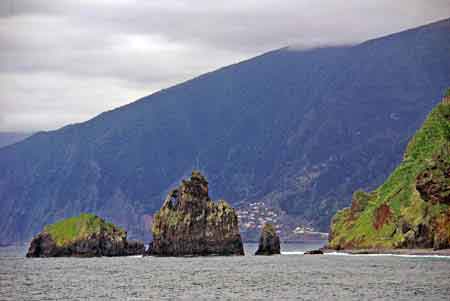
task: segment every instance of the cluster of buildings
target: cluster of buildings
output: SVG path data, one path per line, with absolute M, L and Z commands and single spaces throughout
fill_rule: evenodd
M 283 226 L 280 219 L 280 213 L 270 208 L 266 207 L 263 202 L 255 202 L 237 210 L 237 213 L 241 227 L 245 230 L 260 230 L 265 223 L 270 223 L 274 225 L 279 233 L 282 226 Z
M 291 232 L 295 235 L 299 236 L 308 237 L 311 239 L 315 238 L 318 239 L 327 240 L 328 238 L 328 233 L 320 232 L 317 231 L 311 227 L 303 226 L 298 226 Z
M 327 239 L 328 233 L 317 232 L 314 228 L 300 224 L 295 220 L 289 217 L 279 209 L 267 207 L 264 202 L 259 201 L 247 204 L 243 207 L 237 208 L 237 213 L 239 220 L 240 228 L 241 232 L 246 240 L 253 241 L 258 239 L 262 227 L 266 222 L 274 225 L 282 240 L 287 241 L 297 241 L 320 240 Z
M 314 229 L 310 227 L 303 226 L 299 226 L 295 228 L 292 232 L 295 234 L 301 235 L 302 234 L 314 232 Z

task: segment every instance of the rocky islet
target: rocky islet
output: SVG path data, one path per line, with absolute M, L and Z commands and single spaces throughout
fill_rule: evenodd
M 142 241 L 127 240 L 127 232 L 95 215 L 91 214 L 81 214 L 80 216 L 68 218 L 51 225 L 46 226 L 43 231 L 34 237 L 31 242 L 26 257 L 86 257 L 109 256 L 126 256 L 143 254 L 144 250 L 144 245 Z

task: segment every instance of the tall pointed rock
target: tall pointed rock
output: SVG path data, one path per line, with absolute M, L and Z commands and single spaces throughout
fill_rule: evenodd
M 243 245 L 239 231 L 238 218 L 234 209 L 223 200 L 216 203 L 208 196 L 208 183 L 203 175 L 198 172 L 194 171 L 189 180 L 183 180 L 181 185 L 169 193 L 160 210 L 155 214 L 152 228 L 153 240 L 151 247 L 150 254 L 160 256 L 188 256 L 211 255 L 244 255 Z

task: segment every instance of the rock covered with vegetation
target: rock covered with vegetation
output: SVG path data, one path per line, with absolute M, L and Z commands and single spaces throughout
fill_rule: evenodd
M 58 257 L 67 256 L 84 257 L 107 256 L 123 256 L 143 254 L 144 250 L 144 244 L 139 241 L 127 241 L 127 233 L 122 229 L 108 222 L 93 214 L 81 214 L 80 216 L 68 218 L 51 225 L 46 226 L 43 231 L 33 238 L 26 257 Z
M 351 207 L 340 211 L 336 214 L 332 222 L 329 243 L 329 247 L 335 249 L 376 249 L 403 248 L 428 248 L 441 249 L 450 248 L 450 89 L 442 101 L 429 115 L 422 127 L 411 140 L 407 147 L 403 160 L 382 186 L 370 193 L 359 191 L 354 193 Z
M 208 192 L 208 183 L 203 175 L 198 172 L 194 171 L 189 180 L 183 180 L 181 185 L 169 193 L 160 210 L 155 214 L 152 227 L 153 240 L 148 254 L 160 256 L 186 256 L 209 255 L 244 255 L 243 245 L 239 231 L 238 218 L 234 209 L 223 200 L 216 203 L 210 199 Z
M 258 248 L 255 254 L 256 255 L 271 255 L 280 254 L 280 240 L 278 235 L 277 235 L 275 227 L 271 224 L 267 223 L 265 223 L 262 229 Z

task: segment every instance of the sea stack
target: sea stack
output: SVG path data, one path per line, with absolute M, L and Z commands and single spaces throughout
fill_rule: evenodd
M 208 196 L 208 182 L 200 172 L 194 170 L 189 180 L 183 180 L 180 186 L 169 193 L 160 210 L 155 214 L 152 227 L 153 241 L 150 245 L 149 255 L 162 256 L 193 256 L 216 255 L 244 255 L 243 245 L 239 231 L 238 218 L 234 209 L 222 199 L 216 203 Z
M 280 254 L 280 240 L 278 235 L 277 235 L 275 227 L 271 224 L 265 224 L 262 229 L 258 248 L 255 254 L 256 255 L 273 255 Z
M 87 257 L 110 256 L 122 256 L 139 255 L 144 253 L 144 244 L 140 241 L 127 241 L 127 232 L 111 223 L 105 221 L 96 215 L 90 214 L 81 214 L 80 216 L 68 218 L 51 225 L 46 226 L 43 231 L 33 238 L 26 256 L 29 257 Z

